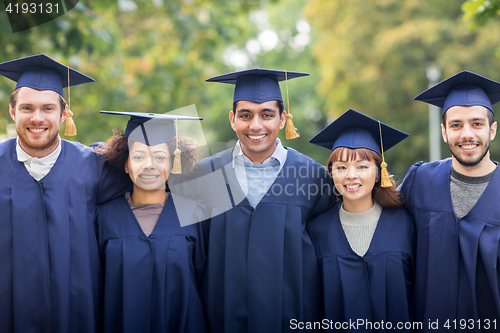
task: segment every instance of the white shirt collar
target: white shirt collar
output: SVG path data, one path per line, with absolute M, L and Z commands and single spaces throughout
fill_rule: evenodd
M 46 165 L 53 165 L 56 161 L 61 151 L 61 139 L 58 135 L 58 146 L 53 152 L 46 156 L 41 158 L 34 157 L 28 154 L 20 147 L 19 142 L 19 137 L 16 138 L 16 150 L 18 161 L 23 163 L 29 160 L 34 159 L 38 160 L 38 164 L 39 163 Z
M 287 150 L 283 146 L 279 138 L 276 138 L 276 147 L 272 155 L 261 164 L 266 164 L 276 159 L 280 164 L 281 168 L 285 164 L 287 156 Z M 241 142 L 238 140 L 233 151 L 233 168 L 234 166 L 234 159 L 238 158 L 243 161 L 253 163 L 248 157 L 244 155 L 243 151 L 241 148 Z

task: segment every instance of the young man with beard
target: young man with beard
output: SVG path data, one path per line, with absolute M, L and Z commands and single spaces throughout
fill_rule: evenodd
M 9 111 L 19 137 L 0 143 L 0 231 L 0 328 L 6 332 L 93 332 L 101 330 L 102 298 L 102 275 L 94 225 L 96 204 L 110 199 L 116 194 L 124 192 L 124 183 L 119 176 L 107 170 L 92 150 L 81 144 L 64 140 L 59 137 L 60 127 L 67 117 L 69 110 L 64 99 L 63 87 L 95 81 L 90 78 L 41 54 L 11 61 L 0 64 L 0 74 L 18 83 L 10 99 Z
M 463 71 L 443 81 L 414 98 L 443 108 L 442 135 L 453 157 L 444 160 L 428 163 L 420 162 L 412 166 L 400 187 L 406 206 L 414 215 L 417 234 L 415 297 L 416 320 L 423 323 L 424 331 L 453 331 L 465 328 L 471 331 L 497 331 L 500 326 L 500 293 L 499 289 L 500 271 L 497 266 L 500 260 L 500 175 L 497 162 L 491 160 L 489 153 L 490 142 L 496 137 L 497 124 L 493 119 L 494 115 L 492 105 L 500 100 L 500 84 L 471 72 Z
M 331 182 L 325 168 L 308 157 L 290 148 L 284 147 L 278 137 L 278 133 L 285 125 L 287 114 L 284 110 L 279 82 L 309 74 L 261 69 L 252 69 L 211 78 L 206 81 L 235 84 L 233 110 L 229 112 L 230 123 L 239 140 L 234 148 L 222 152 L 200 162 L 200 174 L 219 175 L 224 186 L 217 186 L 216 181 L 202 182 L 196 187 L 212 213 L 209 235 L 209 250 L 205 284 L 205 302 L 210 331 L 223 333 L 246 332 L 292 332 L 294 322 L 320 322 L 323 314 L 321 281 L 314 248 L 306 229 L 309 220 L 313 215 L 327 209 L 332 196 Z

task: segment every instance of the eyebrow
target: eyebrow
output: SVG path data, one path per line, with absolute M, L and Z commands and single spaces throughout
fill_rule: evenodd
M 277 111 L 273 109 L 269 108 L 266 108 L 262 109 L 258 111 L 257 112 L 257 113 L 270 112 L 276 113 Z M 251 113 L 252 112 L 248 109 L 240 109 L 235 111 L 238 113 L 245 112 Z
M 135 150 L 131 152 L 132 154 L 135 153 L 142 153 L 146 154 L 147 152 L 143 150 L 142 150 L 138 149 L 140 150 Z M 167 152 L 165 151 L 159 150 L 155 150 L 157 151 L 152 151 L 152 153 L 160 153 L 167 154 Z
M 469 122 L 482 121 L 486 121 L 486 118 L 482 117 L 478 117 L 474 118 L 465 120 L 465 122 Z M 447 122 L 450 123 L 459 123 L 463 122 L 463 120 L 457 119 L 451 119 Z

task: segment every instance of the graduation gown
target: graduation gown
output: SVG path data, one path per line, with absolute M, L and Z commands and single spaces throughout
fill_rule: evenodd
M 500 329 L 500 293 L 499 289 L 500 273 L 500 188 L 500 172 L 498 168 L 482 195 L 467 215 L 457 221 L 453 208 L 450 191 L 450 172 L 453 161 L 449 158 L 442 161 L 427 163 L 420 162 L 412 166 L 400 187 L 406 206 L 415 218 L 417 237 L 415 296 L 416 319 L 424 322 L 424 331 L 436 332 L 426 325 L 429 320 L 433 323 L 438 320 L 438 328 L 442 329 L 448 320 L 452 332 L 455 328 L 454 320 L 456 320 L 456 328 L 460 328 L 459 320 L 464 319 L 472 321 L 469 331 L 482 331 L 489 332 Z M 489 331 L 484 329 L 491 320 Z M 494 329 L 492 320 L 496 320 L 496 329 Z
M 104 310 L 105 332 L 129 332 L 133 333 L 162 332 L 180 333 L 184 332 L 201 333 L 206 332 L 206 322 L 200 297 L 198 281 L 201 281 L 205 265 L 205 246 L 203 242 L 203 226 L 207 226 L 205 222 L 195 223 L 181 228 L 171 194 L 169 196 L 151 234 L 146 236 L 124 196 L 116 199 L 98 207 L 99 244 L 105 272 L 105 293 Z M 194 200 L 190 211 L 195 214 L 200 208 Z
M 101 163 L 98 156 L 89 148 L 78 143 L 61 140 L 62 150 L 57 160 L 48 174 L 38 182 L 28 172 L 23 163 L 18 161 L 16 151 L 16 139 L 11 139 L 0 144 L 0 230 L 0 329 L 5 332 L 91 332 L 100 331 L 101 325 L 102 274 L 94 226 L 96 202 L 108 200 L 118 192 L 124 193 L 123 182 L 120 177 Z
M 383 332 L 395 330 L 398 322 L 407 323 L 412 322 L 411 313 L 415 261 L 414 260 L 415 233 L 412 215 L 405 209 L 383 209 L 368 250 L 362 258 L 352 250 L 342 227 L 339 215 L 339 203 L 312 220 L 309 225 L 309 231 L 315 248 L 323 285 L 323 298 L 326 318 L 329 324 L 328 331 L 361 332 Z M 382 323 L 386 326 L 379 326 L 387 328 L 390 322 L 392 329 L 370 329 L 375 326 L 365 326 L 369 324 Z M 343 323 L 358 322 L 358 318 L 364 322 L 355 328 Z M 398 332 L 410 331 L 402 329 Z
M 200 192 L 212 210 L 209 237 L 209 251 L 204 293 L 210 331 L 215 332 L 239 333 L 243 332 L 274 333 L 292 331 L 290 320 L 307 321 L 321 320 L 322 308 L 321 282 L 313 245 L 305 228 L 312 214 L 326 210 L 331 202 L 331 181 L 328 177 L 326 169 L 308 157 L 288 147 L 287 161 L 266 194 L 255 208 L 251 206 L 240 188 L 231 163 L 233 148 L 200 162 L 200 172 L 219 172 L 226 185 L 225 191 L 211 192 L 218 184 L 206 184 L 199 187 Z M 229 195 L 229 200 L 224 200 L 224 195 Z

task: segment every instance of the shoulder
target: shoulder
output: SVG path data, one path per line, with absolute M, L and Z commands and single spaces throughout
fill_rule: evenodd
M 70 153 L 75 154 L 79 154 L 83 156 L 91 156 L 95 158 L 95 154 L 91 148 L 82 144 L 79 142 L 70 141 L 63 139 L 61 139 L 61 141 L 62 149 L 65 150 Z
M 414 172 L 420 174 L 431 174 L 439 170 L 444 169 L 448 170 L 451 166 L 451 158 L 447 158 L 447 159 L 436 161 L 430 162 L 426 162 L 428 163 L 421 161 L 416 163 L 410 167 L 409 172 Z
M 234 148 L 231 148 L 215 154 L 211 156 L 204 159 L 198 163 L 198 166 L 199 172 L 210 172 L 221 167 L 221 164 L 224 165 L 232 161 L 232 153 Z
M 12 138 L 0 143 L 0 156 L 5 156 L 10 157 L 10 155 L 12 151 L 15 147 L 16 143 L 16 139 L 14 138 Z
M 329 179 L 328 172 L 326 168 L 316 161 L 309 157 L 299 152 L 292 148 L 286 147 L 287 151 L 287 159 L 284 166 L 283 170 L 286 175 L 290 175 L 304 179 L 315 179 L 319 180 L 324 179 Z

